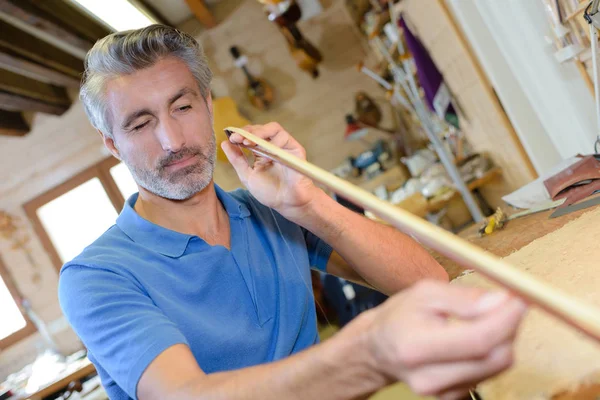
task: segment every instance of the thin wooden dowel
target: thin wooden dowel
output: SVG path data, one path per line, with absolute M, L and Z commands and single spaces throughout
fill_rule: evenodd
M 475 270 L 504 287 L 528 300 L 595 339 L 600 341 L 600 310 L 582 302 L 543 282 L 529 274 L 520 270 L 496 256 L 406 211 L 401 209 L 350 183 L 310 163 L 282 150 L 274 145 L 242 129 L 231 127 L 225 130 L 237 133 L 258 146 L 248 148 L 258 154 L 288 167 L 310 178 L 351 201 L 372 212 L 405 233 L 413 236 L 423 244 L 468 268 Z

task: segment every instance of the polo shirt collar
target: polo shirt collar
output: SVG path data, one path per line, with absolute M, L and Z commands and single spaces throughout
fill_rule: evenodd
M 135 242 L 151 250 L 169 257 L 179 257 L 183 255 L 191 238 L 196 236 L 181 233 L 163 227 L 153 223 L 141 217 L 134 209 L 135 202 L 137 201 L 138 193 L 135 193 L 126 201 L 123 209 L 117 219 L 116 224 L 121 230 Z M 215 190 L 217 196 L 223 205 L 230 218 L 234 218 L 241 219 L 249 216 L 250 212 L 245 205 L 223 190 L 215 184 Z

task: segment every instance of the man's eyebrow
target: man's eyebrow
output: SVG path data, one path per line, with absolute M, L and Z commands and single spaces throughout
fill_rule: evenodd
M 125 119 L 121 126 L 122 129 L 126 129 L 138 118 L 142 116 L 147 115 L 153 116 L 154 115 L 149 109 L 145 108 L 143 109 L 137 110 L 129 114 Z
M 169 99 L 167 103 L 169 107 L 171 105 L 175 102 L 180 98 L 188 94 L 191 94 L 196 97 L 198 96 L 197 92 L 191 88 L 187 87 L 184 87 L 171 97 Z

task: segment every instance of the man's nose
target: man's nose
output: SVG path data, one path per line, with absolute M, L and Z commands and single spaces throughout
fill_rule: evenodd
M 161 145 L 162 149 L 166 151 L 175 153 L 181 150 L 185 145 L 185 139 L 181 125 L 174 119 L 170 118 L 165 118 L 161 123 L 159 128 L 157 132 L 158 139 Z

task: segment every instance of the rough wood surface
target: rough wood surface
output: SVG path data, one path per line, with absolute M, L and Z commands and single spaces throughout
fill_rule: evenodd
M 497 231 L 492 234 L 481 237 L 478 233 L 480 225 L 474 224 L 459 233 L 460 237 L 500 257 L 505 257 L 519 250 L 533 241 L 559 229 L 569 222 L 592 210 L 590 209 L 584 209 L 557 218 L 549 219 L 549 217 L 555 210 L 551 210 L 530 215 L 507 222 L 502 230 Z M 434 256 L 447 271 L 451 279 L 455 278 L 466 269 L 454 261 L 435 253 Z M 507 211 L 509 214 L 516 211 Z
M 597 379 L 600 368 L 600 344 L 591 340 L 539 310 L 533 308 L 527 316 L 521 328 L 516 343 L 514 366 L 507 372 L 480 385 L 478 390 L 484 399 L 550 399 L 553 395 L 563 392 L 563 399 L 579 397 L 564 397 L 564 392 L 577 388 L 581 385 Z M 600 208 L 586 213 L 557 230 L 534 241 L 506 258 L 510 263 L 531 273 L 541 279 L 589 304 L 600 306 L 600 272 L 597 267 L 600 250 L 597 243 L 600 230 Z M 454 284 L 491 288 L 492 284 L 479 275 L 474 273 L 455 279 Z

